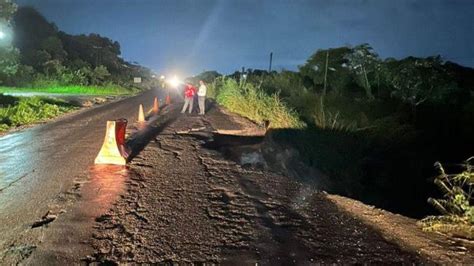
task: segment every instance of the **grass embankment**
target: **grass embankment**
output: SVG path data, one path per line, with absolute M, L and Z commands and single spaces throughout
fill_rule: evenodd
M 20 87 L 22 88 L 14 87 L 0 87 L 0 93 L 34 93 L 57 94 L 83 95 L 95 95 L 99 96 L 104 95 L 123 95 L 132 94 L 137 91 L 131 90 L 120 86 L 110 85 L 108 86 L 59 86 L 37 87 Z
M 209 87 L 209 95 L 217 100 L 218 103 L 224 106 L 230 111 L 238 114 L 258 123 L 269 121 L 272 128 L 303 128 L 305 125 L 299 118 L 296 112 L 285 105 L 276 94 L 272 95 L 268 95 L 257 87 L 250 83 L 239 84 L 235 79 L 226 78 L 220 78 Z
M 321 188 L 332 193 L 351 197 L 387 210 L 416 218 L 420 218 L 436 212 L 427 202 L 427 198 L 438 195 L 437 188 L 430 179 L 435 173 L 432 166 L 435 161 L 450 162 L 460 162 L 472 152 L 472 139 L 473 133 L 472 123 L 474 102 L 467 97 L 465 105 L 454 105 L 450 103 L 428 103 L 417 107 L 416 112 L 406 104 L 394 98 L 371 100 L 367 100 L 362 96 L 339 95 L 335 93 L 328 94 L 322 102 L 318 93 L 308 90 L 280 74 L 275 77 L 271 76 L 246 84 L 240 84 L 234 80 L 226 79 L 218 79 L 209 85 L 209 95 L 217 100 L 217 102 L 230 110 L 257 122 L 269 120 L 274 128 L 273 136 L 277 142 L 297 150 L 305 164 L 323 172 L 329 179 L 328 186 Z
M 30 97 L 32 98 L 4 96 L 0 94 L 0 132 L 16 127 L 46 120 L 76 109 L 77 107 L 62 100 L 52 99 L 41 97 Z

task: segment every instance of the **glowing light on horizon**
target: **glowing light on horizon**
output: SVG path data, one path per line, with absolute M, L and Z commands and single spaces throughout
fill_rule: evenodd
M 168 82 L 171 86 L 175 88 L 179 86 L 182 83 L 176 75 L 172 77 Z

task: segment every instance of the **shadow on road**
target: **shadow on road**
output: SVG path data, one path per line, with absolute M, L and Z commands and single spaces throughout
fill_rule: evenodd
M 178 109 L 179 111 L 179 106 L 175 105 L 171 105 L 163 108 L 159 115 L 149 117 L 148 121 L 142 124 L 137 124 L 138 131 L 132 134 L 126 142 L 126 146 L 131 150 L 129 157 L 127 159 L 127 163 L 133 160 L 148 144 L 151 141 L 171 123 L 177 119 Z

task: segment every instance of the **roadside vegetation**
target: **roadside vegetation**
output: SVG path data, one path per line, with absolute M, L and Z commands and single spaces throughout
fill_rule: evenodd
M 111 84 L 112 85 L 98 86 L 75 86 L 71 85 L 67 86 L 56 86 L 40 88 L 32 87 L 0 87 L 0 93 L 43 93 L 47 94 L 82 95 L 125 95 L 134 93 L 138 91 L 137 89 L 127 89 L 123 87 Z
M 78 107 L 63 101 L 55 99 L 36 97 L 27 98 L 23 97 L 18 97 L 4 96 L 0 94 L 0 132 L 19 126 L 44 121 L 78 108 Z
M 134 94 L 141 90 L 155 86 L 151 71 L 134 63 L 127 62 L 121 58 L 120 43 L 97 34 L 81 35 L 71 35 L 59 30 L 55 24 L 48 21 L 36 10 L 30 7 L 24 7 L 18 8 L 11 0 L 0 0 L 0 24 L 5 35 L 0 41 L 0 94 L 10 94 L 24 96 L 37 93 L 42 94 L 91 95 L 97 96 Z M 0 131 L 6 129 L 50 118 L 71 110 L 73 107 L 61 101 L 35 97 L 30 99 L 22 98 L 10 98 L 0 96 Z M 142 83 L 136 85 L 133 81 L 133 77 L 142 77 Z
M 297 113 L 293 110 L 289 108 L 282 101 L 277 94 L 270 95 L 264 92 L 260 87 L 250 83 L 239 84 L 236 80 L 224 77 L 216 80 L 214 84 L 210 86 L 211 95 L 215 93 L 217 102 L 233 112 L 237 113 L 258 123 L 262 124 L 266 121 L 270 121 L 270 128 L 302 128 L 305 124 L 300 119 Z M 215 91 L 216 89 L 220 90 L 216 93 L 211 91 Z
M 210 94 L 219 103 L 233 111 L 256 121 L 268 120 L 275 126 L 272 135 L 277 142 L 297 150 L 307 166 L 319 169 L 329 177 L 329 184 L 321 189 L 358 199 L 369 204 L 417 218 L 435 214 L 436 210 L 426 200 L 431 197 L 442 197 L 432 179 L 437 175 L 432 166 L 437 161 L 449 164 L 456 164 L 472 156 L 474 146 L 474 70 L 444 60 L 438 56 L 423 58 L 410 57 L 398 60 L 390 58 L 382 60 L 368 44 L 351 47 L 343 47 L 317 51 L 296 71 L 270 72 L 250 69 L 223 77 L 213 72 L 207 72 L 194 78 L 208 80 Z M 280 120 L 279 109 L 290 115 L 286 124 Z M 277 107 L 267 104 L 268 98 L 278 103 Z
M 95 94 L 102 89 L 113 93 L 117 90 L 110 90 L 111 87 L 134 88 L 139 89 L 148 88 L 153 81 L 151 71 L 136 64 L 130 63 L 121 58 L 121 48 L 119 43 L 108 38 L 97 34 L 81 35 L 71 35 L 59 30 L 55 24 L 47 21 L 38 11 L 30 7 L 23 7 L 16 9 L 15 5 L 6 0 L 6 12 L 2 12 L 3 19 L 11 26 L 11 33 L 8 40 L 4 40 L 0 49 L 4 56 L 0 66 L 0 86 L 25 90 L 28 88 L 46 90 L 50 92 L 57 90 L 67 91 L 71 93 L 82 93 L 83 89 L 77 88 L 93 88 Z M 142 77 L 143 84 L 138 85 L 133 83 L 133 77 Z
M 464 164 L 455 167 L 463 169 L 458 173 L 452 174 L 448 174 L 440 162 L 435 164 L 440 174 L 435 178 L 434 182 L 443 194 L 443 199 L 428 198 L 428 202 L 434 206 L 442 215 L 440 216 L 431 216 L 419 221 L 425 231 L 433 231 L 445 233 L 450 235 L 464 238 L 474 240 L 474 206 L 472 206 L 474 183 L 474 157 L 470 157 Z

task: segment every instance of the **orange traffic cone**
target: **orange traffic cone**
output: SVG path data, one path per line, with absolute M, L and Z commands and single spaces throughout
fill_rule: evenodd
M 107 124 L 105 138 L 103 144 L 99 153 L 95 159 L 95 164 L 105 164 L 122 165 L 126 165 L 126 161 L 125 157 L 129 156 L 125 152 L 125 134 L 126 130 L 127 122 L 126 120 L 118 120 L 116 121 L 107 121 Z
M 153 108 L 152 110 L 154 114 L 158 114 L 159 110 L 159 103 L 157 97 L 154 98 L 154 103 Z
M 143 106 L 141 103 L 139 107 L 138 122 L 145 122 L 145 117 L 144 113 Z
M 170 105 L 171 104 L 171 100 L 169 94 L 166 96 L 166 105 Z

